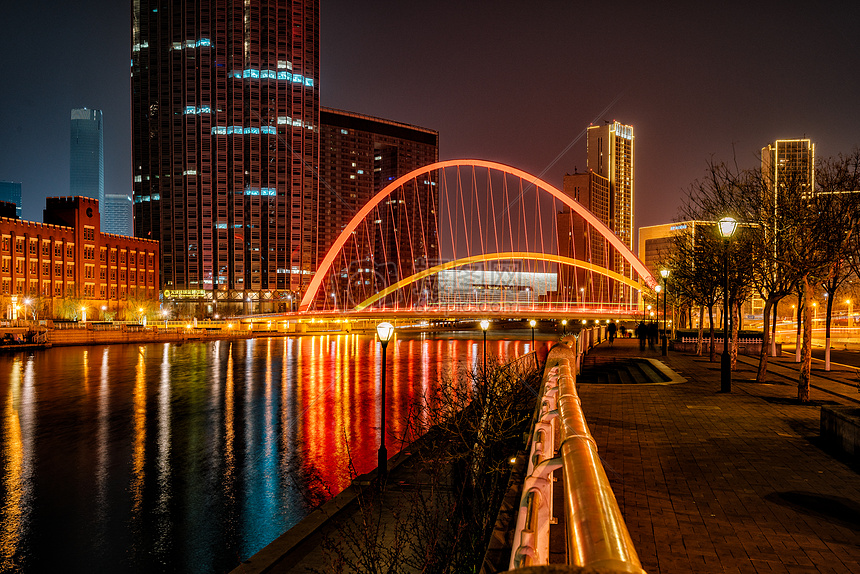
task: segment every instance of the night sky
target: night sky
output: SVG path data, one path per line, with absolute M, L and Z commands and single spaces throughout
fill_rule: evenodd
M 454 1 L 446 2 L 321 0 L 321 104 L 439 130 L 441 159 L 476 158 L 499 161 L 533 173 L 560 187 L 563 173 L 585 168 L 585 127 L 611 119 L 634 125 L 636 140 L 636 226 L 663 223 L 675 218 L 684 189 L 703 173 L 708 159 L 737 160 L 741 167 L 756 166 L 761 146 L 777 138 L 811 137 L 819 157 L 851 151 L 860 144 L 860 37 L 854 28 L 860 17 L 860 3 L 766 2 L 712 3 L 713 8 L 701 8 L 699 2 L 655 3 L 544 1 Z M 77 106 L 104 110 L 107 193 L 131 192 L 129 64 L 130 58 L 130 2 L 114 0 L 8 2 L 3 2 L 0 38 L 0 179 L 23 182 L 23 218 L 41 221 L 45 196 L 66 195 L 69 189 L 69 112 Z

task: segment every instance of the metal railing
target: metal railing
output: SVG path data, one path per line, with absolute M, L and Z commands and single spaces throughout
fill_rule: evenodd
M 567 358 L 562 358 L 545 376 L 520 503 L 509 568 L 513 570 L 529 566 L 534 567 L 549 564 L 549 528 L 557 520 L 553 518 L 553 471 L 563 469 L 568 565 L 602 569 L 608 572 L 644 574 L 642 567 L 597 452 L 597 446 L 587 426 L 575 385 L 575 378 L 582 356 L 592 347 L 598 336 L 596 329 L 582 330 L 575 339 L 574 364 Z

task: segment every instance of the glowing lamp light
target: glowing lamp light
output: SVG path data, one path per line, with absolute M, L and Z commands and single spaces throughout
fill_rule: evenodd
M 566 326 L 567 324 L 567 320 L 565 319 L 562 320 L 562 325 Z
M 730 217 L 723 217 L 718 223 L 720 235 L 722 238 L 727 239 L 731 238 L 734 234 L 736 230 L 738 222 L 734 219 Z
M 659 293 L 662 291 L 662 287 L 659 285 L 658 284 L 655 288 L 655 290 L 658 294 Z
M 480 322 L 480 325 L 483 331 L 487 331 L 489 327 L 490 323 L 489 320 L 488 320 L 485 319 Z
M 666 279 L 670 276 L 670 270 L 665 268 L 663 269 L 661 269 L 660 272 L 661 277 L 665 280 Z
M 379 340 L 383 343 L 387 343 L 391 338 L 394 331 L 394 327 L 391 323 L 387 322 L 382 322 L 378 324 L 376 329 Z
M 529 321 L 529 324 L 533 329 L 536 325 L 536 321 L 533 319 Z
M 509 460 L 510 464 L 515 464 L 516 462 L 516 457 L 511 457 Z
M 582 322 L 583 325 L 586 325 L 587 324 L 587 320 L 583 319 Z

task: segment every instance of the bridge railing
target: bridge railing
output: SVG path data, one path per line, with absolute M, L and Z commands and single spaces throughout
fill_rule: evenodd
M 596 328 L 581 331 L 571 344 L 574 357 L 563 357 L 545 375 L 537 418 L 533 433 L 526 476 L 522 491 L 509 568 L 513 570 L 531 566 L 530 572 L 540 572 L 539 566 L 549 565 L 549 528 L 554 521 L 552 473 L 559 468 L 563 469 L 568 565 L 574 567 L 599 568 L 606 572 L 644 574 L 636 552 L 597 452 L 597 446 L 587 426 L 576 390 L 575 379 L 582 356 L 596 343 L 599 332 Z

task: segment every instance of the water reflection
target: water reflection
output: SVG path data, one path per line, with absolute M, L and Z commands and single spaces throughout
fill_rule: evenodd
M 0 355 L 0 403 L 3 409 L 2 458 L 2 527 L 0 531 L 0 571 L 226 572 L 300 520 L 314 505 L 347 487 L 354 471 L 361 474 L 375 468 L 379 436 L 381 348 L 373 338 L 353 335 L 330 335 L 313 337 L 52 349 L 32 355 Z M 388 350 L 386 409 L 389 452 L 393 453 L 407 430 L 407 417 L 433 390 L 442 372 L 460 385 L 456 366 L 482 358 L 482 346 L 469 339 L 397 338 Z M 524 352 L 520 341 L 490 341 L 489 354 L 512 356 Z

